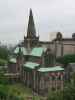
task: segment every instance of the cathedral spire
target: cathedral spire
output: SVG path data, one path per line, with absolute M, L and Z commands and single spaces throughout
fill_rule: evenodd
M 27 36 L 27 37 L 31 38 L 29 37 L 34 37 L 32 38 L 36 37 L 36 33 L 34 21 L 33 16 L 32 9 L 30 9 L 29 19 L 28 23 Z

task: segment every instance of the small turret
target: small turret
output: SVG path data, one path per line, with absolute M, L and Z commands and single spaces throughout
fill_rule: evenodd
M 62 34 L 59 32 L 57 32 L 56 39 L 60 41 L 61 39 L 62 41 Z
M 75 41 L 75 33 L 74 34 L 73 32 L 72 37 Z
M 17 61 L 16 68 L 17 66 L 17 72 L 21 73 L 22 67 L 24 60 L 22 49 L 20 45 L 19 46 L 19 51 L 16 59 Z

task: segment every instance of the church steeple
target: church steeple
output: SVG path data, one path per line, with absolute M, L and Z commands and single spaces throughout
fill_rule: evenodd
M 33 16 L 32 9 L 30 9 L 29 19 L 28 23 L 27 36 L 28 38 L 32 38 L 36 37 L 36 33 L 34 21 Z
M 31 8 L 30 11 L 29 18 L 27 32 L 27 36 L 24 36 L 24 45 L 27 49 L 28 47 L 29 52 L 30 50 L 30 49 L 34 47 L 38 44 L 39 40 L 39 36 L 36 36 L 36 33 L 34 21 L 33 16 Z

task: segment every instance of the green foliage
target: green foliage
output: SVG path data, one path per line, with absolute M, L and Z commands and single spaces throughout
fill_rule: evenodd
M 8 84 L 9 83 L 7 78 L 3 77 L 1 77 L 0 80 L 0 84 Z
M 0 84 L 0 98 L 6 98 L 8 99 L 7 100 L 20 100 L 24 100 L 24 98 L 16 94 L 15 96 L 15 94 L 17 91 L 15 93 L 15 89 L 13 92 L 10 92 L 10 87 L 7 85 Z M 5 100 L 7 99 L 3 99 L 4 100 Z M 14 92 L 14 95 L 13 93 Z
M 8 87 L 4 85 L 0 84 L 0 96 L 1 96 L 5 97 L 8 96 Z
M 8 47 L 2 46 L 0 46 L 0 58 L 3 59 L 8 60 L 8 56 L 9 52 L 7 48 Z
M 75 72 L 72 76 L 72 80 L 74 80 L 70 83 L 66 83 L 63 90 L 61 92 L 60 90 L 56 91 L 50 91 L 48 96 L 48 100 L 75 100 Z
M 69 63 L 71 63 L 75 62 L 75 54 L 71 54 L 69 55 L 64 55 L 63 57 L 59 57 L 55 60 L 58 62 L 65 65 Z
M 63 92 L 59 90 L 60 91 L 50 91 L 48 95 L 48 100 L 63 100 Z
M 8 84 L 8 78 L 4 76 L 4 75 L 3 71 L 2 74 L 0 71 L 0 84 L 5 85 L 3 84 Z
M 55 92 L 56 91 L 51 91 L 48 97 L 48 100 L 75 100 L 75 87 L 72 85 L 68 85 L 63 89 L 65 90 L 61 91 L 59 90 Z
M 20 84 L 0 84 L 0 100 L 29 100 L 26 98 L 32 97 L 33 97 L 32 90 L 31 89 L 26 87 L 22 84 L 18 83 Z M 35 97 L 34 95 L 34 100 L 42 100 L 44 99 L 39 99 L 42 97 L 36 96 Z M 1 99 L 2 98 L 4 99 Z M 33 98 L 32 98 L 32 99 L 33 99 Z
M 63 92 L 64 92 L 63 98 L 65 99 L 63 100 L 75 100 L 75 86 L 71 84 L 70 84 L 65 87 Z
M 8 60 L 9 56 L 8 58 L 9 52 L 9 51 L 6 46 L 0 46 L 0 66 L 5 66 L 3 65 L 7 64 Z
M 7 61 L 3 59 L 0 59 L 0 66 L 3 66 L 7 64 Z

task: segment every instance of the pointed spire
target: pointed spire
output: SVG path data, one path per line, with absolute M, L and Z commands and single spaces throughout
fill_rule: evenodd
M 27 36 L 28 37 L 36 37 L 36 33 L 34 21 L 33 16 L 32 9 L 30 9 L 29 19 L 28 23 Z

